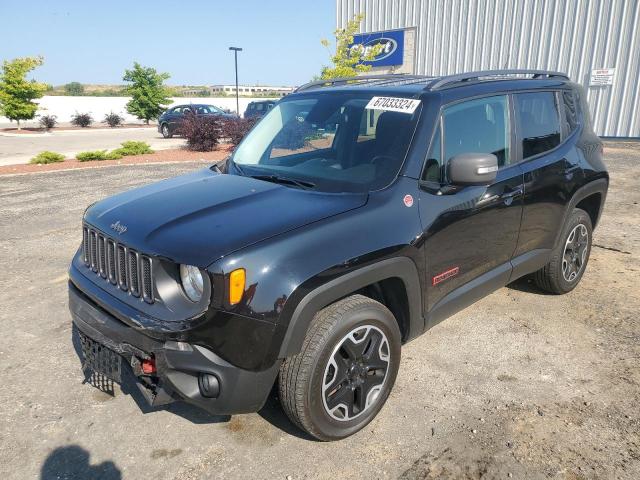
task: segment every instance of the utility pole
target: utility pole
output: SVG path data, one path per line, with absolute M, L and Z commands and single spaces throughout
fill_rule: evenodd
M 229 47 L 229 51 L 230 50 L 234 51 L 235 63 L 235 76 L 236 102 L 237 114 L 239 118 L 240 116 L 239 105 L 239 100 L 238 77 L 238 59 L 237 55 L 239 51 L 242 51 L 242 48 L 236 47 Z

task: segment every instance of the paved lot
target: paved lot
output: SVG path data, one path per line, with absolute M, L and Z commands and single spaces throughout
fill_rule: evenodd
M 0 178 L 0 266 L 0 479 L 60 478 L 191 479 L 202 478 L 329 478 L 510 478 L 640 478 L 640 210 L 640 150 L 607 149 L 612 181 L 607 207 L 596 237 L 589 268 L 581 284 L 573 293 L 561 297 L 542 294 L 524 280 L 504 288 L 443 323 L 405 347 L 396 387 L 380 416 L 358 435 L 337 443 L 318 443 L 301 436 L 288 422 L 272 399 L 260 413 L 226 418 L 214 417 L 182 404 L 153 410 L 140 403 L 140 398 L 119 392 L 112 398 L 82 383 L 79 365 L 70 340 L 71 330 L 66 297 L 66 268 L 81 239 L 80 220 L 84 206 L 109 194 L 193 169 L 190 165 L 137 166 Z
M 49 134 L 0 136 L 0 165 L 6 165 L 28 163 L 30 159 L 41 151 L 48 150 L 64 154 L 71 158 L 78 152 L 102 149 L 111 149 L 119 147 L 121 142 L 131 140 L 145 141 L 150 144 L 152 148 L 157 150 L 177 147 L 183 144 L 184 140 L 179 138 L 165 139 L 159 134 L 155 128 L 124 128 L 120 129 L 98 129 L 55 131 Z

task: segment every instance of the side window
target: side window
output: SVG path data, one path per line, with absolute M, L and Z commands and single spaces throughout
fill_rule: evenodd
M 537 92 L 535 93 L 524 93 L 516 94 L 516 106 L 519 122 L 519 130 L 522 143 L 523 157 L 525 159 L 549 151 L 561 143 L 561 132 L 558 108 L 556 102 L 556 95 L 552 92 Z
M 442 181 L 441 169 L 442 165 L 441 150 L 441 128 L 438 126 L 432 142 L 430 150 L 428 155 L 426 161 L 422 176 L 422 180 L 432 182 L 441 183 Z
M 564 106 L 564 119 L 567 135 L 570 135 L 573 131 L 577 129 L 579 122 L 577 103 L 574 93 L 571 91 L 562 91 L 561 93 Z
M 454 156 L 464 153 L 490 153 L 496 155 L 500 167 L 511 165 L 509 107 L 507 96 L 493 96 L 464 102 L 445 108 L 443 115 L 444 147 L 444 157 L 447 163 Z

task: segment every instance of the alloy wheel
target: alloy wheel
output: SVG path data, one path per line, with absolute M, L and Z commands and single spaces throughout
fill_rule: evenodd
M 388 339 L 382 330 L 370 325 L 362 325 L 355 328 L 342 338 L 334 349 L 330 357 L 324 373 L 322 389 L 323 404 L 327 414 L 335 420 L 342 421 L 352 420 L 369 410 L 375 403 L 384 386 L 389 368 L 390 355 Z
M 588 230 L 584 224 L 579 224 L 572 229 L 565 244 L 562 261 L 562 271 L 564 279 L 569 282 L 574 281 L 579 275 L 584 267 L 589 243 Z

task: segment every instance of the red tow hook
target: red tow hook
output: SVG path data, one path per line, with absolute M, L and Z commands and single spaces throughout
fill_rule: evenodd
M 147 375 L 151 375 L 155 374 L 157 370 L 156 369 L 155 359 L 153 358 L 149 358 L 151 359 L 143 359 L 141 363 L 141 367 L 143 374 Z

